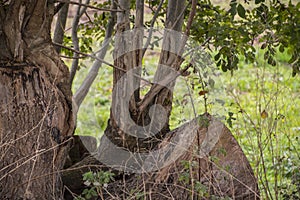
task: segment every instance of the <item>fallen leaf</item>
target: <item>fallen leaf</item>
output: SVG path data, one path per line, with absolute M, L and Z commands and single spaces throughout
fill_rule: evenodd
M 261 117 L 264 119 L 266 119 L 268 116 L 268 114 L 264 109 L 261 113 Z
M 203 90 L 198 93 L 200 94 L 198 95 L 203 96 L 209 92 L 207 91 Z

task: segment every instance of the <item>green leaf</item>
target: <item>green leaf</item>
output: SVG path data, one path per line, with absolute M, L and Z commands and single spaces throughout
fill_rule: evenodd
M 214 58 L 216 62 L 217 61 L 220 59 L 221 54 L 219 53 L 217 54 L 216 54 Z
M 297 59 L 297 58 L 296 54 L 293 54 L 291 58 L 288 62 L 290 64 L 294 63 Z
M 93 178 L 93 172 L 89 171 L 91 172 L 85 172 L 87 173 L 83 174 L 83 180 L 92 180 Z
M 231 13 L 232 16 L 235 16 L 236 12 L 236 8 L 237 4 L 236 0 L 232 0 L 230 3 L 230 8 L 228 12 Z
M 246 11 L 244 7 L 240 4 L 237 6 L 237 11 L 239 16 L 242 18 L 246 18 L 246 14 L 245 16 L 246 12 Z
M 282 44 L 279 48 L 279 50 L 281 53 L 284 52 L 284 46 Z
M 276 62 L 273 58 L 273 57 L 270 56 L 268 60 L 268 64 L 273 65 L 271 66 L 276 66 Z
M 222 64 L 221 68 L 223 72 L 227 72 L 228 69 L 227 69 L 226 65 L 224 65 Z
M 265 49 L 267 47 L 267 43 L 263 43 L 261 47 L 261 49 Z
M 258 4 L 264 2 L 264 0 L 255 0 L 255 4 Z

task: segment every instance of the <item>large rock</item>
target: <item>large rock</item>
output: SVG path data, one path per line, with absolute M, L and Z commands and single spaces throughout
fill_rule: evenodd
M 249 163 L 240 146 L 229 130 L 223 123 L 209 115 L 204 115 L 196 119 L 167 134 L 167 136 L 157 148 L 156 154 L 151 156 L 143 161 L 143 165 L 145 173 L 132 174 L 129 178 L 124 181 L 119 181 L 109 184 L 108 190 L 111 195 L 107 195 L 106 199 L 118 199 L 128 198 L 139 195 L 151 199 L 191 199 L 192 195 L 196 199 L 213 199 L 213 197 L 229 197 L 232 199 L 248 199 L 250 200 L 259 199 L 259 193 L 256 179 Z

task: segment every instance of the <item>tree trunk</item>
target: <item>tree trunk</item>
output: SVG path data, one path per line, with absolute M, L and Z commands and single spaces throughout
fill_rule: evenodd
M 135 157 L 133 153 L 129 155 L 118 153 L 124 151 L 111 151 L 110 158 L 114 160 L 123 159 L 127 162 L 126 168 L 122 169 L 126 171 L 125 176 L 122 172 L 115 170 L 121 168 L 110 166 L 106 166 L 99 162 L 96 155 L 87 157 L 64 172 L 64 182 L 71 191 L 79 195 L 85 187 L 82 178 L 82 174 L 91 170 L 107 170 L 112 171 L 116 174 L 114 182 L 108 184 L 108 188 L 102 188 L 104 193 L 104 199 L 199 199 L 203 200 L 229 197 L 236 200 L 259 200 L 260 196 L 256 179 L 249 163 L 241 148 L 227 127 L 217 119 L 207 114 L 205 114 L 166 134 L 163 140 L 151 154 L 141 154 Z M 133 167 L 131 172 L 128 167 Z
M 165 27 L 169 29 L 164 32 L 162 49 L 151 89 L 141 100 L 139 92 L 141 77 L 141 65 L 144 51 L 142 41 L 145 32 L 139 28 L 143 28 L 143 0 L 136 0 L 136 11 L 134 28 L 130 28 L 130 1 L 124 0 L 115 1 L 119 8 L 126 11 L 117 13 L 117 27 L 114 48 L 113 92 L 110 119 L 94 159 L 90 157 L 81 161 L 69 169 L 69 172 L 64 173 L 64 182 L 71 188 L 72 192 L 81 192 L 84 186 L 82 181 L 75 184 L 73 180 L 79 179 L 81 174 L 87 171 L 89 162 L 94 166 L 90 170 L 109 168 L 117 173 L 116 181 L 109 184 L 108 188 L 101 188 L 107 192 L 104 199 L 170 199 L 213 199 L 213 195 L 217 197 L 230 197 L 234 199 L 259 199 L 256 181 L 251 168 L 244 154 L 229 130 L 220 122 L 207 115 L 197 118 L 173 131 L 169 131 L 169 119 L 172 107 L 173 91 L 176 79 L 180 73 L 180 66 L 182 62 L 181 53 L 181 48 L 185 45 L 186 39 L 181 33 L 183 25 L 183 16 L 185 9 L 185 1 L 179 0 L 168 1 L 167 17 Z
M 104 190 L 106 193 L 104 199 L 133 199 L 137 198 L 148 199 L 199 199 L 199 200 L 227 198 L 238 200 L 256 200 L 260 199 L 257 182 L 250 165 L 241 148 L 229 130 L 222 122 L 207 114 L 205 114 L 168 133 L 164 139 L 158 146 L 158 150 L 144 160 L 143 166 L 146 173 L 137 173 L 133 174 L 123 181 L 122 179 L 109 184 L 109 187 Z
M 140 81 L 135 77 L 141 75 L 138 66 L 142 59 L 139 55 L 140 40 L 135 40 L 137 35 L 136 28 L 140 22 L 138 5 L 136 17 L 135 28 L 131 30 L 128 13 L 118 13 L 118 22 L 114 56 L 114 64 L 118 68 L 114 70 L 114 87 L 110 119 L 105 134 L 101 139 L 98 155 L 99 160 L 112 168 L 131 174 L 128 179 L 117 181 L 109 185 L 107 199 L 126 199 L 133 198 L 137 194 L 141 194 L 146 199 L 189 199 L 209 199 L 213 196 L 220 197 L 228 196 L 237 199 L 258 199 L 257 183 L 250 166 L 240 147 L 227 128 L 220 122 L 209 116 L 205 116 L 207 124 L 196 125 L 201 117 L 192 121 L 173 131 L 169 130 L 169 119 L 172 107 L 173 91 L 182 61 L 181 54 L 181 49 L 185 44 L 186 40 L 181 33 L 183 24 L 182 12 L 184 12 L 185 2 L 180 0 L 168 1 L 168 11 L 165 26 L 170 30 L 165 30 L 163 37 L 162 49 L 154 79 L 154 84 L 142 100 L 139 96 Z M 129 10 L 129 2 L 120 0 L 119 4 L 123 9 Z M 172 77 L 166 85 L 161 84 L 168 77 Z M 188 167 L 184 166 L 183 161 L 188 162 Z M 158 112 L 153 111 L 153 105 Z M 161 109 L 165 111 L 160 113 Z
M 119 0 L 119 6 L 127 12 L 117 12 L 117 30 L 114 53 L 114 64 L 115 66 L 113 80 L 113 94 L 110 118 L 107 129 L 105 131 L 105 135 L 101 140 L 99 151 L 100 155 L 100 159 L 105 159 L 106 155 L 110 155 L 110 149 L 114 149 L 114 145 L 127 148 L 130 151 L 148 151 L 155 147 L 169 130 L 169 119 L 172 107 L 173 91 L 175 83 L 175 79 L 168 84 L 168 88 L 163 88 L 154 95 L 152 91 L 156 90 L 161 84 L 154 84 L 150 90 L 144 98 L 140 99 L 139 89 L 140 85 L 141 67 L 143 55 L 143 14 L 144 0 L 136 1 L 136 12 L 135 27 L 131 30 L 129 15 L 130 5 L 129 1 Z M 157 71 L 154 79 L 156 83 L 163 81 L 165 77 L 171 74 L 175 75 L 180 66 L 180 57 L 178 50 L 182 39 L 180 34 L 174 34 L 166 31 L 163 40 L 163 49 L 161 53 Z M 185 2 L 180 0 L 168 1 L 168 13 L 165 26 L 170 30 L 177 31 L 181 31 L 183 23 L 183 14 Z M 165 119 L 157 120 L 160 114 Z M 158 114 L 161 110 L 165 110 L 165 113 Z M 151 116 L 155 116 L 156 120 L 151 120 Z
M 53 41 L 54 43 L 63 44 L 63 39 L 65 34 L 65 30 L 68 14 L 69 7 L 69 3 L 65 3 L 60 9 L 58 13 L 56 25 L 54 31 Z M 59 46 L 55 46 L 56 52 L 59 53 L 60 53 L 61 49 L 61 47 Z
M 62 185 L 60 175 L 66 156 L 69 142 L 74 130 L 74 122 L 72 112 L 71 90 L 68 81 L 69 74 L 67 68 L 60 59 L 51 43 L 50 32 L 54 4 L 47 0 L 17 1 L 11 0 L 7 5 L 1 4 L 0 9 L 1 16 L 0 29 L 1 46 L 0 59 L 0 86 L 1 90 L 0 97 L 0 153 L 1 157 L 0 168 L 0 196 L 4 199 L 62 199 Z

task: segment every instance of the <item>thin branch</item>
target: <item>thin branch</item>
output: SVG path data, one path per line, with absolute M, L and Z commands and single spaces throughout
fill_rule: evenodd
M 60 5 L 63 4 L 63 5 L 58 14 L 57 20 L 54 32 L 53 41 L 56 43 L 62 44 L 63 43 L 63 39 L 65 31 L 66 23 L 68 15 L 69 5 L 70 4 L 60 3 Z M 60 53 L 61 49 L 60 47 L 56 46 L 55 49 L 57 53 Z
M 156 10 L 154 15 L 151 21 L 149 34 L 146 42 L 143 49 L 143 53 L 142 56 L 143 54 L 143 58 L 145 54 L 147 50 L 147 49 L 150 44 L 152 38 L 153 30 L 154 25 L 158 17 L 160 11 L 164 2 L 164 0 L 161 0 L 159 5 L 158 6 L 157 10 Z
M 185 34 L 188 36 L 190 35 L 190 31 L 192 23 L 194 19 L 196 13 L 197 1 L 198 0 L 192 0 L 192 7 L 191 11 L 189 15 L 188 21 Z
M 104 40 L 102 46 L 100 50 L 96 55 L 96 60 L 93 64 L 88 74 L 85 78 L 82 84 L 76 92 L 74 96 L 74 100 L 77 107 L 77 110 L 74 112 L 77 112 L 80 106 L 87 94 L 92 84 L 96 78 L 98 74 L 98 72 L 103 63 L 105 64 L 103 61 L 104 58 L 108 49 L 109 43 L 110 43 L 114 28 L 115 24 L 116 24 L 115 19 L 115 15 L 117 15 L 113 12 L 111 12 L 111 18 L 110 18 L 107 26 Z M 112 1 L 112 8 L 116 8 L 116 4 Z M 110 66 L 115 67 L 114 65 L 110 65 Z
M 75 50 L 79 51 L 79 42 L 78 33 L 77 35 L 79 21 L 81 16 L 80 15 L 81 6 L 78 6 L 77 9 L 76 14 L 73 20 L 72 27 L 71 35 L 72 39 L 72 42 Z M 70 83 L 72 84 L 73 81 L 78 68 L 79 63 L 79 59 L 77 59 L 78 55 L 75 51 L 74 56 L 74 58 L 72 62 L 71 70 L 70 71 Z M 80 1 L 81 3 L 81 0 Z
M 103 63 L 109 66 L 114 68 L 115 66 L 112 64 L 102 59 L 100 59 L 93 55 L 84 53 L 76 50 L 72 48 L 56 43 L 53 42 L 54 45 L 56 46 L 60 46 L 60 47 L 74 52 L 84 56 L 92 58 L 98 60 Z
M 80 5 L 80 11 L 79 15 L 80 17 L 84 14 L 86 13 L 87 7 L 88 6 L 81 7 Z M 86 0 L 86 3 L 84 4 L 89 5 L 90 1 L 91 0 Z
M 105 8 L 100 8 L 93 6 L 92 6 L 88 4 L 81 3 L 72 1 L 68 2 L 67 0 L 56 0 L 56 2 L 60 2 L 64 3 L 77 5 L 82 6 L 93 9 L 101 11 L 116 12 L 124 12 L 124 10 L 113 9 Z
M 213 37 L 208 37 L 202 44 L 197 47 L 190 50 L 186 53 L 185 53 L 183 57 L 185 58 L 197 50 L 201 49 L 203 47 L 207 44 L 209 43 L 212 38 Z
M 177 18 L 173 25 L 172 26 L 171 30 L 173 30 L 182 17 L 183 17 L 184 13 L 188 7 L 189 5 L 188 3 L 184 8 L 180 14 Z
M 185 36 L 187 37 L 184 37 L 180 48 L 179 55 L 182 55 L 185 48 L 184 48 L 186 45 L 187 39 L 188 41 L 188 36 L 190 35 L 190 31 L 192 24 L 193 21 L 196 13 L 197 1 L 198 0 L 192 0 L 192 8 L 189 15 L 187 26 L 185 32 Z
M 62 55 L 59 56 L 66 59 L 82 59 L 87 58 L 87 56 L 83 56 L 73 57 Z
M 65 4 L 66 3 L 59 3 L 56 7 L 55 5 L 54 11 L 54 15 L 56 15 L 62 8 Z
M 106 65 L 118 70 L 119 70 L 125 73 L 127 72 L 127 70 L 120 68 L 96 56 L 89 54 L 84 53 L 76 50 L 72 48 L 68 47 L 65 46 L 57 43 L 53 43 L 54 45 L 59 46 L 62 48 L 64 48 L 84 56 L 92 58 L 96 60 L 100 63 L 102 64 L 106 64 Z M 139 78 L 139 79 L 144 81 L 149 84 L 153 85 L 153 83 L 146 79 L 136 74 L 133 74 L 133 76 Z M 79 89 L 78 91 L 75 93 L 79 93 Z M 88 79 L 87 77 L 86 79 Z
M 84 21 L 86 22 L 82 22 L 77 25 L 79 26 L 84 25 L 92 22 L 90 21 Z M 72 26 L 67 28 L 66 29 L 65 31 L 67 32 L 71 30 L 72 28 Z
M 93 23 L 93 21 L 87 12 L 84 13 L 85 15 L 88 19 L 88 23 Z
M 77 33 L 78 31 L 78 26 L 80 19 L 85 12 L 87 8 L 86 6 L 82 8 L 80 4 L 77 9 L 76 15 L 74 19 L 73 18 L 72 29 L 72 39 L 73 45 L 75 50 L 79 51 L 79 41 Z M 72 64 L 72 66 L 70 72 L 70 83 L 72 84 L 73 81 L 78 68 L 79 63 L 78 54 L 76 53 L 74 53 L 74 58 Z M 86 0 L 86 3 L 84 4 L 89 4 L 90 0 Z M 80 1 L 81 3 L 81 0 Z

